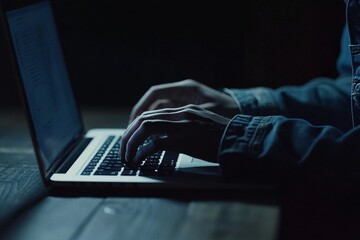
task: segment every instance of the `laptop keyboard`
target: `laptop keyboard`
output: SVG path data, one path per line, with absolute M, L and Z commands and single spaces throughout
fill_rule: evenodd
M 173 174 L 175 170 L 177 157 L 166 157 L 167 152 L 161 151 L 149 156 L 144 160 L 143 160 L 139 166 L 135 167 L 131 167 L 127 166 L 125 161 L 121 159 L 119 155 L 120 145 L 120 139 L 117 139 L 113 146 L 112 143 L 116 136 L 109 136 L 101 147 L 84 169 L 81 173 L 81 175 L 95 175 L 118 176 L 169 176 Z

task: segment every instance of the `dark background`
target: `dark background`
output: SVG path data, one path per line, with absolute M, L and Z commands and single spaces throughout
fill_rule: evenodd
M 249 87 L 261 85 L 272 87 L 284 85 L 297 85 L 319 76 L 336 77 L 336 58 L 339 52 L 340 37 L 345 18 L 345 7 L 342 0 L 293 0 L 221 1 L 134 1 L 88 0 L 54 0 L 55 13 L 59 24 L 59 31 L 69 71 L 78 101 L 82 105 L 105 105 L 110 100 L 114 106 L 131 107 L 151 85 L 190 78 L 197 80 L 216 88 L 225 87 Z M 0 32 L 0 76 L 1 80 L 0 95 L 0 106 L 18 106 L 20 102 L 2 32 Z

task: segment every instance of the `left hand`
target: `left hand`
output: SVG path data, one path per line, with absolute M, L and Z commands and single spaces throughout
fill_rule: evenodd
M 152 86 L 135 105 L 132 110 L 130 116 L 129 123 L 144 112 L 166 108 L 175 108 L 192 104 L 224 116 L 227 117 L 232 117 L 241 112 L 233 97 L 221 91 L 217 90 L 191 79 L 168 83 Z
M 144 112 L 131 123 L 124 134 L 121 140 L 120 156 L 128 162 L 135 165 L 138 164 L 149 155 L 162 150 L 172 151 L 182 153 L 209 161 L 216 162 L 219 145 L 224 131 L 230 119 L 201 108 L 195 105 L 189 105 L 179 108 L 169 108 Z M 163 137 L 151 139 L 150 142 L 142 146 L 145 140 L 154 135 Z

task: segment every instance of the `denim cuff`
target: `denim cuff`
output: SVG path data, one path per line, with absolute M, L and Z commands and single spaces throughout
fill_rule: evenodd
M 259 159 L 264 149 L 264 141 L 272 128 L 271 117 L 256 117 L 245 115 L 237 115 L 228 124 L 223 136 L 219 149 L 218 157 L 222 172 L 224 177 L 233 180 L 240 181 L 243 183 L 255 183 L 266 184 L 276 182 L 274 176 L 278 176 L 272 172 L 273 167 L 268 166 L 272 162 L 263 161 Z
M 276 103 L 275 99 L 272 93 L 272 89 L 267 88 L 263 87 L 255 87 L 257 88 L 239 89 L 224 89 L 224 92 L 228 94 L 233 97 L 238 106 L 241 113 L 244 114 L 256 116 L 275 115 L 279 114 L 279 110 Z
M 353 75 L 352 87 L 351 91 L 352 103 L 353 123 L 354 127 L 359 125 L 360 123 L 360 44 L 356 44 L 358 45 L 351 45 L 349 46 L 351 55 L 352 66 L 353 70 L 352 77 Z
M 220 160 L 222 155 L 226 155 L 228 153 L 234 153 L 243 154 L 251 158 L 257 158 L 263 150 L 263 146 L 264 140 L 267 135 L 272 128 L 271 117 L 257 117 L 246 115 L 236 115 L 229 123 L 227 127 L 224 132 L 220 146 L 219 150 L 219 154 Z

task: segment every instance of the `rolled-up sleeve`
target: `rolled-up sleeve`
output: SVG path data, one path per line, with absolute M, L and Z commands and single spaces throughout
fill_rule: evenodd
M 352 128 L 351 107 L 350 93 L 351 87 L 351 77 L 341 77 L 337 79 L 321 78 L 315 79 L 301 86 L 285 86 L 275 89 L 260 87 L 245 89 L 226 89 L 225 91 L 237 102 L 240 112 L 243 114 L 255 116 L 280 115 L 290 118 L 298 118 L 306 120 L 315 125 L 331 125 L 342 130 L 348 130 Z
M 219 149 L 219 160 L 224 176 L 252 182 L 274 182 L 278 181 L 292 172 L 306 169 L 306 173 L 325 179 L 329 177 L 357 178 L 358 181 L 360 175 L 360 162 L 358 158 L 360 155 L 360 149 L 352 143 L 360 141 L 360 127 L 344 132 L 331 126 L 316 126 L 302 119 L 293 119 L 280 116 L 260 116 L 236 115 L 229 123 L 224 133 Z
M 241 113 L 251 115 L 272 115 L 279 114 L 280 112 L 278 107 L 276 101 L 274 94 L 274 90 L 269 88 L 263 87 L 255 87 L 257 88 L 237 89 L 224 89 L 225 92 L 232 96 L 235 102 L 236 102 Z

